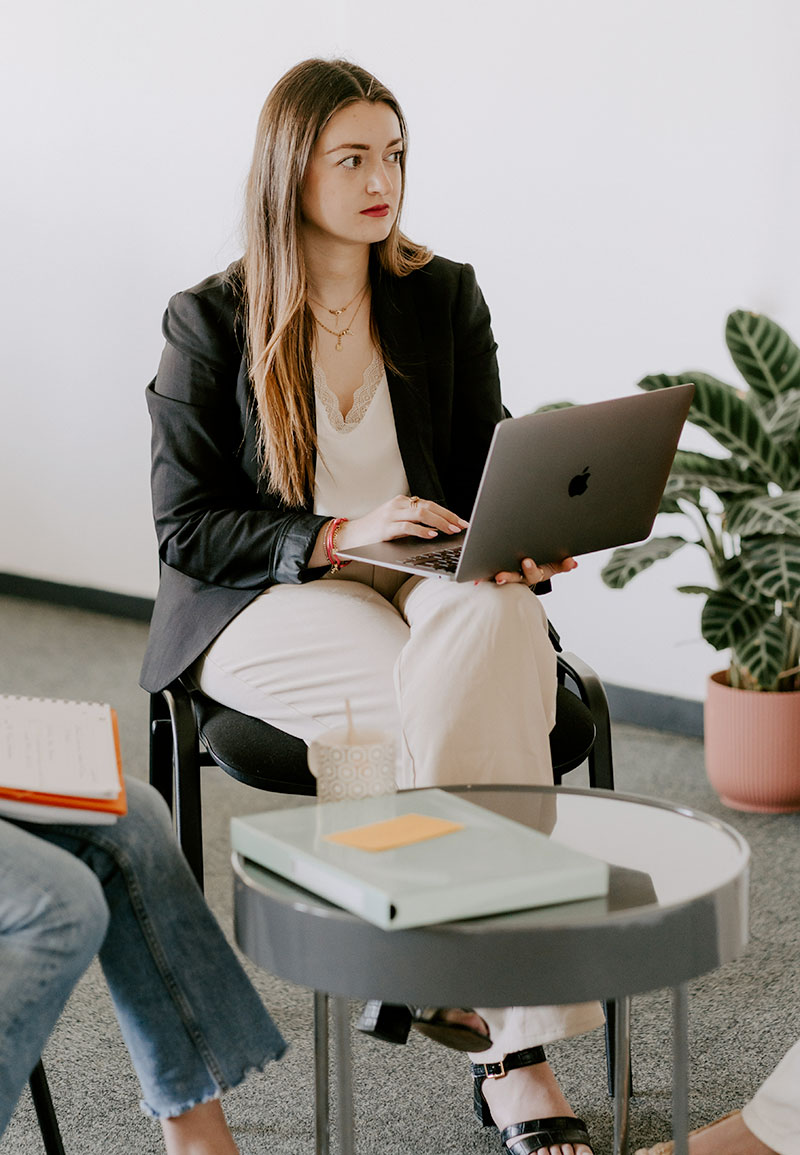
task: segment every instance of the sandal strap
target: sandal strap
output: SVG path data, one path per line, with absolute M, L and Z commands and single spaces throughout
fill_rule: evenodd
M 502 1078 L 507 1071 L 539 1064 L 547 1061 L 543 1046 L 537 1046 L 508 1054 L 500 1061 L 495 1063 L 471 1063 L 471 1072 L 474 1078 Z
M 591 1147 L 589 1134 L 584 1121 L 568 1115 L 567 1117 L 552 1117 L 522 1122 L 508 1126 L 501 1133 L 501 1141 L 505 1146 L 510 1155 L 532 1155 L 543 1147 L 555 1146 L 568 1143 L 574 1144 L 581 1143 Z
M 416 1022 L 428 1023 L 438 1021 L 447 1021 L 442 1018 L 444 1008 L 436 1006 L 409 1006 L 412 1018 Z M 469 1014 L 476 1012 L 471 1008 L 461 1007 L 459 1008 L 454 1008 Z

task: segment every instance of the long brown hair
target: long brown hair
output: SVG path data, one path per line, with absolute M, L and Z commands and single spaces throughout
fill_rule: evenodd
M 246 306 L 249 365 L 258 418 L 260 465 L 271 491 L 291 505 L 303 505 L 313 494 L 315 437 L 312 380 L 313 321 L 306 303 L 307 281 L 300 234 L 302 185 L 314 144 L 332 116 L 342 108 L 359 101 L 387 103 L 399 120 L 404 147 L 407 142 L 407 127 L 400 107 L 392 93 L 367 71 L 348 61 L 311 59 L 294 66 L 272 89 L 261 111 L 247 187 L 245 210 L 246 247 L 241 266 Z M 406 238 L 398 227 L 403 191 L 390 235 L 372 248 L 379 267 L 396 276 L 404 276 L 428 263 L 432 253 Z M 373 323 L 373 338 L 380 350 L 380 338 Z M 400 168 L 405 176 L 405 146 Z

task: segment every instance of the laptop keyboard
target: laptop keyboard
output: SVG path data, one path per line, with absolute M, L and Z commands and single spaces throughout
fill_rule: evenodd
M 413 565 L 417 568 L 442 573 L 455 573 L 461 552 L 462 546 L 452 546 L 428 553 L 408 556 L 405 560 L 406 565 Z

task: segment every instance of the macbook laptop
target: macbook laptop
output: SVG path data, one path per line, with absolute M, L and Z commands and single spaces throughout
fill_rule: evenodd
M 517 571 L 524 557 L 531 557 L 540 565 L 645 539 L 651 531 L 694 391 L 690 383 L 611 400 L 504 419 L 495 429 L 467 531 L 426 541 L 410 537 L 338 551 L 340 557 L 408 572 L 460 581 L 489 578 L 501 571 Z

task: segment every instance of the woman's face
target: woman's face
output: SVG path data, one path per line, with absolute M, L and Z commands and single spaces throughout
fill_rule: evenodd
M 386 104 L 361 101 L 343 108 L 333 115 L 316 142 L 306 172 L 301 195 L 302 226 L 305 238 L 316 243 L 370 244 L 387 238 L 397 216 L 402 188 L 401 158 L 403 146 L 400 125 L 395 112 Z

